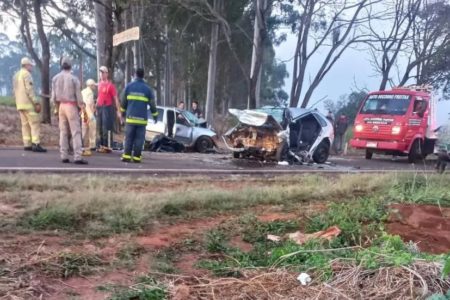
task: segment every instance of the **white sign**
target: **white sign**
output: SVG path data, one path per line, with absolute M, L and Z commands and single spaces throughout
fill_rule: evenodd
M 113 46 L 117 46 L 123 43 L 134 40 L 139 40 L 140 36 L 140 31 L 139 27 L 134 27 L 114 35 L 113 38 Z

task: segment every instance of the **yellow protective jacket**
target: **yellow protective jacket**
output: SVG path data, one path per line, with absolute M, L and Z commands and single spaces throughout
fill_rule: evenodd
M 16 103 L 17 110 L 34 110 L 34 105 L 37 101 L 34 91 L 33 86 L 33 82 L 32 77 L 30 72 L 24 68 L 21 68 L 15 75 L 13 81 L 14 94 Z

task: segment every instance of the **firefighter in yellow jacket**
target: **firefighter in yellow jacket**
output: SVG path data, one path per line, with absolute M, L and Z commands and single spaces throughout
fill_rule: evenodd
M 15 75 L 13 80 L 15 103 L 20 116 L 22 128 L 22 134 L 25 151 L 42 152 L 46 152 L 47 150 L 40 146 L 40 120 L 39 113 L 41 108 L 33 89 L 33 82 L 31 72 L 34 65 L 29 58 L 24 57 L 21 61 L 21 68 Z

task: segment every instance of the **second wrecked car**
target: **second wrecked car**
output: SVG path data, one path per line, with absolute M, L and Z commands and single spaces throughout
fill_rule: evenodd
M 230 109 L 229 111 L 232 115 L 236 116 L 239 121 L 238 125 L 228 131 L 223 137 L 226 145 L 233 153 L 234 158 L 247 158 L 252 157 L 264 160 L 308 162 L 313 161 L 317 163 L 323 163 L 327 161 L 333 141 L 334 133 L 332 124 L 321 114 L 315 110 L 299 108 L 265 107 L 257 110 L 246 110 Z

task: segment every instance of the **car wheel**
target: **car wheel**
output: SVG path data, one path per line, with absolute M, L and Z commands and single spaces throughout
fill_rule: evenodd
M 212 148 L 213 148 L 214 144 L 211 138 L 210 138 L 206 136 L 202 136 L 197 139 L 195 146 L 196 150 L 201 153 L 205 153 L 208 150 Z
M 289 151 L 289 147 L 287 142 L 285 141 L 283 141 L 279 146 L 277 149 L 276 155 L 275 158 L 278 162 L 283 161 L 285 161 L 288 157 Z
M 422 148 L 423 150 L 422 143 L 419 139 L 416 139 L 411 147 L 410 151 L 408 155 L 408 162 L 411 163 L 415 163 L 423 159 Z
M 328 159 L 330 150 L 330 146 L 329 145 L 326 141 L 322 141 L 318 146 L 315 151 L 313 155 L 313 161 L 319 164 L 325 163 Z
M 366 159 L 368 160 L 372 159 L 373 155 L 373 151 L 368 149 L 366 149 L 365 156 Z

